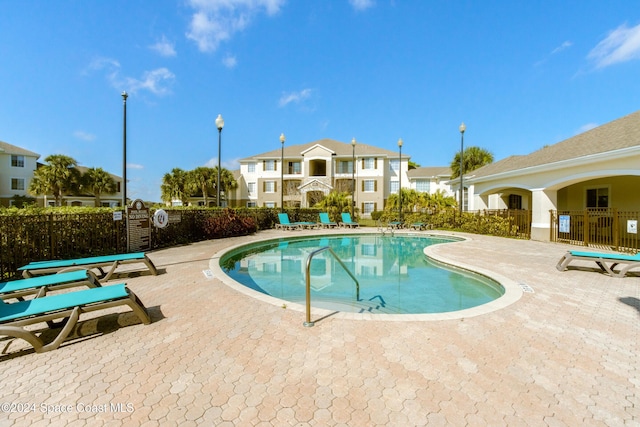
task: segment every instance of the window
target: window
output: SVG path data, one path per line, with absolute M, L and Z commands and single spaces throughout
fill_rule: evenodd
M 377 275 L 377 267 L 375 266 L 361 266 L 361 275 L 367 277 L 372 277 Z
M 25 180 L 22 178 L 11 178 L 11 190 L 22 191 L 26 190 L 25 189 Z
M 508 209 L 522 209 L 522 195 L 510 194 L 508 200 Z
M 377 254 L 377 246 L 374 244 L 364 244 L 364 243 L 360 245 L 360 254 L 364 256 L 376 256 Z
M 11 166 L 14 167 L 18 167 L 23 168 L 25 167 L 24 162 L 24 156 L 20 155 L 11 155 Z
M 363 186 L 362 191 L 367 192 L 375 192 L 377 189 L 377 182 L 374 180 L 363 180 L 362 182 Z
M 255 194 L 256 192 L 256 184 L 255 182 L 251 182 L 247 184 L 248 188 L 248 193 L 251 194 Z
M 256 169 L 256 163 L 254 162 L 250 162 L 252 163 L 248 163 L 248 172 L 251 173 L 255 173 Z
M 416 183 L 416 191 L 421 192 L 429 193 L 430 191 L 430 181 L 428 180 L 417 180 Z
M 301 164 L 298 160 L 297 162 L 289 162 L 288 165 L 288 174 L 301 174 Z
M 276 164 L 275 160 L 265 160 L 263 163 L 263 170 L 266 171 L 276 171 Z
M 363 208 L 363 210 L 362 208 L 363 214 L 370 214 L 375 211 L 376 207 L 376 204 L 373 202 L 366 202 L 362 204 Z
M 256 202 L 254 201 L 250 201 L 246 203 L 246 207 L 249 208 L 255 208 L 256 206 Z
M 353 162 L 351 161 L 339 161 L 337 167 L 337 173 L 341 173 L 344 174 L 349 173 L 353 173 Z
M 608 188 L 604 187 L 605 188 L 592 188 L 586 190 L 586 208 L 609 208 L 608 197 Z
M 275 202 L 265 202 L 264 207 L 269 208 L 275 208 Z
M 390 181 L 390 193 L 398 193 L 399 187 L 399 181 Z
M 390 169 L 393 171 L 399 171 L 400 167 L 400 163 L 399 159 L 391 159 L 390 162 Z
M 365 169 L 376 169 L 377 167 L 377 159 L 375 158 L 364 158 L 362 161 L 362 168 Z
M 264 192 L 267 193 L 272 193 L 276 192 L 276 182 L 274 181 L 265 181 L 264 184 Z

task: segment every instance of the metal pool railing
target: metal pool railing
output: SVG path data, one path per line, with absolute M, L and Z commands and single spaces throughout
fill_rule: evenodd
M 311 316 L 310 273 L 310 266 L 313 256 L 321 252 L 329 251 L 342 267 L 345 271 L 354 281 L 356 285 L 356 300 L 360 301 L 359 292 L 360 289 L 358 281 L 353 274 L 344 263 L 330 247 L 326 246 L 315 250 L 308 255 L 306 262 L 306 321 L 302 324 L 306 327 L 314 326 L 314 322 L 311 321 Z

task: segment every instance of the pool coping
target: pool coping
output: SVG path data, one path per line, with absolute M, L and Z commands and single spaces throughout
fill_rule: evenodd
M 399 231 L 394 234 L 421 236 L 454 237 L 460 241 L 441 243 L 423 248 L 424 255 L 437 262 L 485 276 L 499 283 L 504 288 L 504 294 L 495 300 L 478 306 L 453 312 L 412 314 L 379 314 L 343 312 L 315 307 L 311 307 L 311 314 L 317 321 L 329 317 L 341 319 L 376 321 L 429 321 L 456 320 L 483 315 L 508 307 L 518 301 L 523 296 L 523 290 L 517 282 L 496 272 L 474 265 L 451 260 L 433 251 L 440 245 L 463 244 L 473 238 L 450 233 L 433 231 L 419 232 Z M 227 253 L 248 244 L 245 242 L 222 249 L 212 256 L 209 261 L 209 268 L 214 276 L 227 286 L 237 291 L 260 301 L 287 309 L 306 313 L 306 306 L 304 305 L 273 297 L 251 289 L 233 279 L 224 272 L 220 266 L 220 259 Z M 359 230 L 341 233 L 345 235 L 358 234 L 381 234 L 375 230 Z M 284 237 L 280 236 L 261 239 L 260 242 L 277 241 Z M 315 233 L 298 235 L 302 237 L 312 237 L 319 235 Z M 325 234 L 330 237 L 336 234 Z

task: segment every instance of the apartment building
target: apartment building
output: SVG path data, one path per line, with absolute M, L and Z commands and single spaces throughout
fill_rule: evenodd
M 54 195 L 39 196 L 35 197 L 27 191 L 38 165 L 40 154 L 0 141 L 0 205 L 7 207 L 13 205 L 13 196 L 18 196 L 35 198 L 38 206 L 55 206 L 55 200 Z M 96 197 L 91 194 L 65 194 L 61 203 L 66 206 L 94 206 Z M 117 190 L 116 194 L 105 194 L 101 196 L 101 206 L 112 207 L 120 206 L 122 199 L 121 187 L 122 177 L 110 174 L 116 182 Z M 86 167 L 78 166 L 78 170 L 82 173 L 86 172 Z
M 310 207 L 334 190 L 353 194 L 356 206 L 362 216 L 367 217 L 374 211 L 383 209 L 388 196 L 397 193 L 400 187 L 411 188 L 407 174 L 410 156 L 403 154 L 401 159 L 398 151 L 392 151 L 357 142 L 355 144 L 342 142 L 331 139 L 322 139 L 310 143 L 287 146 L 240 160 L 240 170 L 236 177 L 239 188 L 230 194 L 229 201 L 232 206 L 263 207 Z

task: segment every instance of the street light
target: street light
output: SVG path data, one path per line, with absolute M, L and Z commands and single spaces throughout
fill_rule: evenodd
M 401 155 L 403 142 L 401 137 L 398 141 L 399 153 L 399 163 L 398 167 L 399 185 L 399 191 L 398 189 L 399 197 L 399 222 L 402 223 L 402 195 L 401 188 L 402 190 L 401 180 L 401 176 L 402 172 L 401 167 Z
M 217 196 L 216 201 L 217 207 L 221 207 L 220 198 L 221 171 L 221 133 L 224 126 L 224 120 L 220 113 L 215 121 L 216 126 L 219 132 L 218 147 L 218 162 L 217 181 L 216 188 L 217 192 Z
M 281 212 L 284 212 L 284 187 L 283 183 L 284 175 L 284 148 L 285 138 L 286 140 L 284 133 L 281 133 L 280 138 L 279 137 L 281 144 L 281 190 L 280 188 L 281 194 Z
M 464 133 L 466 129 L 466 126 L 463 121 L 459 127 L 459 130 L 461 134 L 461 139 L 460 162 L 460 205 L 459 209 L 460 213 L 460 216 L 462 216 L 464 200 L 463 176 L 464 171 L 463 169 L 464 165 L 463 161 L 464 143 Z
M 354 138 L 353 137 L 351 142 L 352 148 L 352 182 L 351 191 L 352 195 L 351 208 L 351 216 L 355 219 L 354 213 L 355 207 L 355 170 L 356 166 L 355 159 L 355 155 L 356 139 Z
M 127 133 L 127 126 L 126 122 L 127 118 L 127 106 L 126 102 L 128 97 L 127 91 L 123 91 L 121 95 L 123 99 L 123 200 L 122 205 L 126 213 L 127 189 L 127 175 L 126 171 L 127 153 L 126 145 Z

